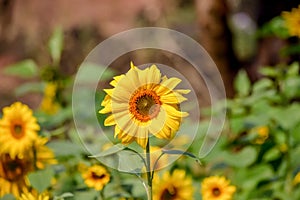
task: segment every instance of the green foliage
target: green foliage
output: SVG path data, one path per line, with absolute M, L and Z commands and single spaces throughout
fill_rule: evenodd
M 38 74 L 38 70 L 37 66 L 34 61 L 30 59 L 26 59 L 26 60 L 21 61 L 14 64 L 10 65 L 6 67 L 5 66 L 4 72 L 5 74 L 10 75 L 18 76 L 24 78 L 31 78 L 37 75 Z
M 64 41 L 63 31 L 61 27 L 57 27 L 53 33 L 49 41 L 48 45 L 50 54 L 53 60 L 53 62 L 54 66 L 58 65 L 61 58 L 61 56 L 63 49 L 63 39 Z
M 36 171 L 31 173 L 28 175 L 29 181 L 33 188 L 37 190 L 40 193 L 44 192 L 49 186 L 50 188 L 51 182 L 51 181 L 54 175 L 54 171 L 52 169 L 48 168 L 44 170 L 42 170 Z
M 261 37 L 274 36 L 274 35 L 281 38 L 287 38 L 290 36 L 288 31 L 285 25 L 285 23 L 282 17 L 281 16 L 277 16 L 263 26 L 258 33 L 258 36 Z

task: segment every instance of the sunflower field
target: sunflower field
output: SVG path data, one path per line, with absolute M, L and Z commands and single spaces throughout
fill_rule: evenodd
M 171 200 L 300 200 L 300 13 L 300 5 L 283 11 L 258 27 L 253 34 L 230 27 L 235 34 L 233 41 L 236 53 L 240 59 L 249 58 L 254 59 L 253 50 L 259 49 L 252 43 L 274 45 L 273 40 L 269 43 L 263 43 L 274 37 L 281 45 L 260 51 L 260 56 L 277 50 L 277 54 L 271 55 L 269 64 L 261 64 L 255 69 L 240 66 L 229 79 L 224 77 L 215 57 L 198 46 L 178 31 L 153 27 L 140 28 L 115 35 L 111 40 L 105 40 L 96 48 L 77 66 L 75 71 L 63 69 L 70 55 L 66 55 L 65 49 L 69 48 L 70 38 L 63 26 L 57 26 L 43 45 L 46 50 L 45 63 L 26 57 L 2 66 L 0 55 L 0 78 L 2 87 L 10 87 L 6 81 L 10 78 L 20 81 L 10 92 L 10 98 L 1 97 L 0 126 L 0 200 Z M 140 42 L 146 50 L 139 54 L 127 53 L 141 49 Z M 168 56 L 161 57 L 155 52 L 148 49 L 158 49 Z M 234 23 L 244 17 L 240 15 L 230 23 L 234 28 Z M 182 56 L 182 60 L 170 56 L 169 52 Z M 88 36 L 74 32 L 79 38 Z M 154 10 L 148 15 L 155 18 Z M 169 64 L 178 62 L 180 67 Z M 179 16 L 189 15 L 189 11 Z M 122 59 L 116 58 L 117 52 Z M 200 74 L 200 78 L 194 74 Z

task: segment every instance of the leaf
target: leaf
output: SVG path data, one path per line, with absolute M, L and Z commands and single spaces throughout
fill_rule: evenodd
M 71 193 L 67 192 L 68 193 L 63 193 L 62 195 L 58 196 L 54 196 L 54 199 L 52 200 L 64 200 L 66 198 L 75 196 Z
M 83 151 L 82 147 L 77 144 L 72 143 L 68 141 L 51 141 L 47 146 L 51 148 L 54 152 L 57 157 L 64 156 L 70 156 L 74 155 L 76 156 L 80 156 L 81 153 L 83 153 Z
M 18 76 L 24 78 L 30 78 L 36 76 L 38 73 L 38 68 L 36 64 L 33 60 L 29 59 L 28 59 L 21 61 L 14 64 L 10 65 L 6 67 L 5 66 L 4 72 L 5 74 L 10 75 Z
M 289 76 L 295 76 L 299 75 L 299 63 L 297 62 L 295 62 L 290 65 L 288 70 L 287 73 Z M 299 44 L 299 49 L 300 49 L 300 45 Z M 299 51 L 300 54 L 300 50 Z
M 126 147 L 124 145 L 120 144 L 117 144 L 104 151 L 96 155 L 89 156 L 89 157 L 94 158 L 104 157 L 107 156 L 115 154 L 125 149 Z
M 190 157 L 194 159 L 198 162 L 201 163 L 200 159 L 196 156 L 193 154 L 192 153 L 180 150 L 168 150 L 162 149 L 162 151 L 163 153 L 173 155 L 171 154 L 176 155 L 184 155 Z
M 264 25 L 258 33 L 259 36 L 262 37 L 274 36 L 274 35 L 284 39 L 289 37 L 290 35 L 288 29 L 286 28 L 284 19 L 280 16 L 277 16 Z
M 40 193 L 41 193 L 47 189 L 51 184 L 51 181 L 54 175 L 54 171 L 52 169 L 48 168 L 44 170 L 42 170 L 36 171 L 29 174 L 28 177 L 31 184 L 33 188 L 34 188 Z
M 236 167 L 245 167 L 249 166 L 256 160 L 257 156 L 257 152 L 254 147 L 251 147 L 249 146 L 244 148 L 240 151 L 235 153 L 227 151 L 223 152 L 222 156 L 224 160 L 224 162 L 231 166 Z
M 101 78 L 102 81 L 111 80 L 115 73 L 114 72 L 114 71 L 101 65 L 95 63 L 89 62 L 84 62 L 80 67 L 79 71 L 77 72 L 76 81 L 80 83 L 98 83 Z
M 246 96 L 250 93 L 251 85 L 250 81 L 246 72 L 247 71 L 241 70 L 238 74 L 234 82 L 234 87 L 239 97 L 240 96 Z
M 280 73 L 276 68 L 272 67 L 262 67 L 264 68 L 260 68 L 259 71 L 262 75 L 273 78 L 277 77 L 281 74 Z
M 119 161 L 118 170 L 124 172 L 136 174 L 140 174 L 142 169 L 144 165 L 142 158 L 136 153 L 131 151 L 122 151 L 118 153 L 119 159 Z
M 283 108 L 274 109 L 274 112 L 272 118 L 275 119 L 276 122 L 285 129 L 287 130 L 291 130 L 295 128 L 296 125 L 300 123 L 300 118 L 298 117 L 300 112 L 300 105 L 295 103 L 292 104 Z
M 266 78 L 264 78 L 260 80 L 255 83 L 254 83 L 253 87 L 253 91 L 254 93 L 263 92 L 269 89 L 270 88 L 272 88 L 273 84 L 273 83 L 270 79 Z
M 265 153 L 263 157 L 263 160 L 267 162 L 268 162 L 278 159 L 281 155 L 281 153 L 279 149 L 275 147 L 273 148 L 272 148 Z
M 35 83 L 25 83 L 18 87 L 17 87 L 15 91 L 16 95 L 17 96 L 21 96 L 31 92 L 39 92 L 37 93 L 43 92 L 44 88 L 42 83 L 37 82 Z
M 57 65 L 59 63 L 61 56 L 61 55 L 63 48 L 63 42 L 64 38 L 63 33 L 63 29 L 61 27 L 57 27 L 54 31 L 50 39 L 49 40 L 48 46 L 50 53 L 51 56 L 53 60 L 54 65 Z

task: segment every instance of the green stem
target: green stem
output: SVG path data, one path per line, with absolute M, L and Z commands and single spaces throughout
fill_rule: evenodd
M 293 177 L 292 175 L 293 171 L 292 166 L 291 151 L 290 153 L 292 146 L 291 135 L 290 131 L 287 131 L 287 148 L 286 157 L 287 161 L 286 174 L 286 190 L 287 194 L 291 194 L 293 189 Z
M 150 141 L 148 136 L 148 140 L 146 148 L 146 162 L 147 164 L 146 168 L 147 172 L 145 173 L 147 173 L 148 189 L 148 200 L 152 200 L 152 185 L 151 166 L 150 151 Z

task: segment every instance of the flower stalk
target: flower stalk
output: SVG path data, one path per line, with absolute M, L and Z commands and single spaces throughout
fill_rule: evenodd
M 153 199 L 152 188 L 152 173 L 153 173 L 151 169 L 151 163 L 150 152 L 151 154 L 150 149 L 150 143 L 149 138 L 148 136 L 148 141 L 146 147 L 146 167 L 147 173 L 146 171 L 147 175 L 148 189 L 148 200 L 152 200 Z

